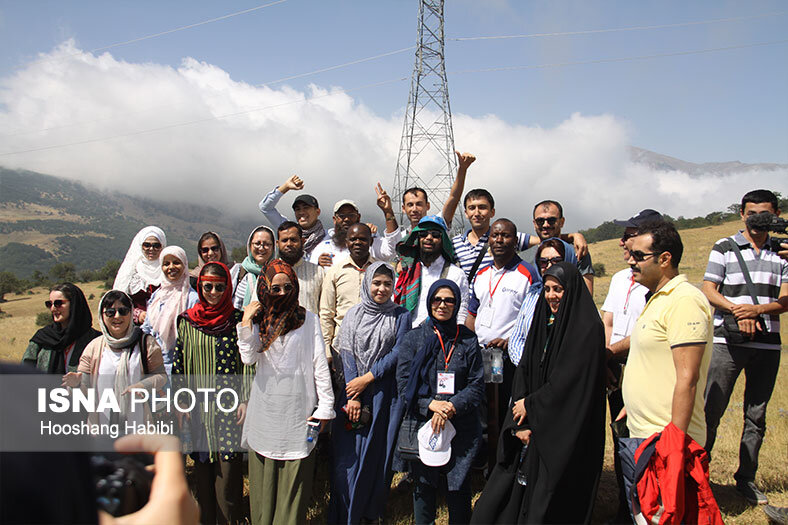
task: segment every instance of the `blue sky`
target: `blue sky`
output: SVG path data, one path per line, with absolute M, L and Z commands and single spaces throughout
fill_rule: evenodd
M 346 67 L 280 82 L 276 80 L 414 46 L 416 40 L 417 0 L 336 1 L 289 0 L 226 19 L 124 45 L 115 44 L 264 5 L 263 1 L 0 1 L 0 165 L 35 170 L 125 192 L 187 201 L 210 193 L 214 205 L 252 216 L 261 195 L 295 172 L 307 181 L 307 190 L 328 201 L 351 197 L 373 208 L 375 181 L 391 185 L 414 58 L 411 50 Z M 446 7 L 446 56 L 456 147 L 478 154 L 467 185 L 486 185 L 500 201 L 501 213 L 527 220 L 524 203 L 558 197 L 569 211 L 566 228 L 588 227 L 650 207 L 676 215 L 694 216 L 725 208 L 754 186 L 783 188 L 788 169 L 719 175 L 662 171 L 630 161 L 628 144 L 694 162 L 788 163 L 788 4 L 779 1 L 689 2 L 448 0 Z M 581 34 L 469 40 L 463 38 L 569 32 Z M 228 175 L 233 183 L 215 188 L 216 173 Z M 608 60 L 667 54 L 675 56 L 612 62 Z M 726 51 L 692 52 L 733 47 Z M 516 67 L 505 71 L 477 70 Z
M 494 114 L 510 123 L 552 127 L 576 111 L 585 114 L 613 114 L 630 124 L 633 144 L 690 161 L 788 162 L 788 43 L 774 45 L 639 61 L 450 75 L 449 86 L 453 111 L 475 116 Z M 446 37 L 563 32 L 660 25 L 775 14 L 771 16 L 680 27 L 553 37 L 446 42 L 447 70 L 452 71 L 504 66 L 534 65 L 659 54 L 783 40 L 788 36 L 788 6 L 783 2 L 630 2 L 626 1 L 522 2 L 449 0 L 446 7 Z M 186 55 L 223 68 L 234 80 L 257 84 L 410 46 L 415 43 L 417 2 L 400 0 L 371 2 L 290 0 L 244 15 L 109 50 L 116 58 L 132 62 L 153 62 L 177 66 Z M 215 2 L 73 1 L 5 1 L 0 4 L 0 78 L 70 37 L 81 49 L 88 50 L 193 23 L 264 4 L 260 1 Z M 299 90 L 309 83 L 349 88 L 409 75 L 414 59 L 410 51 L 377 60 L 286 82 Z M 354 97 L 384 116 L 402 109 L 407 99 L 408 81 L 354 91 Z

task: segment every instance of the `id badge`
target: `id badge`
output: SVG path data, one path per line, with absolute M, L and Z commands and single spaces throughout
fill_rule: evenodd
M 492 323 L 494 315 L 494 311 L 493 306 L 489 304 L 482 308 L 479 312 L 477 320 L 480 325 L 488 328 L 492 326 Z
M 455 395 L 455 372 L 445 372 L 437 371 L 437 394 Z

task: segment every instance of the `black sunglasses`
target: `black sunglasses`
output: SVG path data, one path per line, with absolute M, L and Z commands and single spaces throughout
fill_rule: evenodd
M 452 306 L 456 304 L 456 298 L 452 297 L 434 297 L 431 302 L 433 306 L 436 306 L 442 303 L 448 305 L 452 305 Z
M 631 238 L 632 238 L 638 235 L 637 232 L 632 232 L 628 233 L 624 233 L 621 238 L 621 242 L 625 242 Z
M 439 239 L 443 238 L 440 230 L 422 230 L 418 232 L 418 236 L 421 238 L 425 238 L 429 236 L 431 236 L 434 238 Z
M 557 257 L 548 258 L 544 258 L 540 257 L 537 261 L 537 264 L 541 267 L 546 266 L 549 264 L 555 264 L 563 261 L 563 258 L 559 256 L 555 256 Z
M 538 226 L 542 226 L 546 223 L 547 223 L 551 226 L 553 226 L 557 223 L 558 219 L 557 217 L 538 217 L 540 218 L 535 218 L 534 221 Z
M 57 308 L 61 308 L 63 305 L 68 303 L 68 301 L 61 300 L 57 300 L 53 301 L 48 300 L 44 303 L 47 309 L 51 309 L 53 305 Z
M 650 256 L 659 255 L 659 253 L 657 252 L 645 253 L 639 250 L 633 251 L 628 251 L 633 260 L 637 262 L 641 262 Z
M 162 246 L 161 243 L 142 242 L 142 247 L 146 249 L 161 249 Z
M 218 253 L 221 251 L 221 247 L 217 245 L 215 246 L 210 246 L 202 247 L 201 249 L 201 253 L 206 254 L 212 251 Z
M 294 289 L 294 286 L 290 283 L 288 283 L 281 286 L 279 285 L 272 285 L 270 289 L 272 293 L 277 294 L 281 294 L 283 289 L 284 290 L 286 294 Z
M 216 284 L 208 282 L 202 284 L 202 290 L 209 293 L 215 290 L 217 293 L 221 293 L 225 291 L 227 285 L 218 283 Z
M 130 314 L 131 309 L 127 307 L 120 307 L 118 308 L 106 308 L 103 312 L 104 315 L 111 318 L 116 316 L 116 313 L 123 317 Z

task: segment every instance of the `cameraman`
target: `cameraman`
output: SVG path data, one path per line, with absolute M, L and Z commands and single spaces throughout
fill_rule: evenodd
M 734 476 L 737 490 L 752 504 L 767 504 L 767 498 L 754 483 L 758 462 L 758 455 L 766 427 L 766 406 L 773 390 L 778 370 L 781 350 L 779 315 L 788 309 L 788 263 L 770 249 L 768 230 L 753 227 L 757 215 L 763 213 L 779 215 L 778 200 L 773 192 L 766 190 L 755 190 L 743 195 L 741 206 L 741 218 L 746 228 L 735 235 L 717 241 L 711 251 L 701 290 L 715 308 L 713 350 L 705 393 L 705 411 L 707 430 L 706 450 L 711 453 L 720 420 L 725 411 L 738 376 L 743 368 L 746 379 L 743 408 L 744 427 L 741 439 L 739 466 Z

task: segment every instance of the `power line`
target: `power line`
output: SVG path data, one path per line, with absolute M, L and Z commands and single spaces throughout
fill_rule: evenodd
M 686 22 L 680 23 L 646 26 L 636 26 L 620 28 L 613 28 L 579 31 L 544 33 L 538 33 L 515 35 L 503 35 L 449 38 L 446 40 L 457 41 L 491 40 L 504 39 L 532 38 L 594 34 L 659 29 L 691 26 L 716 23 L 736 21 L 760 18 L 779 16 L 788 13 L 788 11 L 782 11 L 770 13 L 739 17 Z
M 555 67 L 561 67 L 577 65 L 608 63 L 654 59 L 658 58 L 699 54 L 772 45 L 776 45 L 788 43 L 788 40 L 772 41 L 714 48 L 647 55 L 601 59 L 533 65 L 506 66 L 468 70 L 451 71 L 450 74 L 460 74 L 486 72 L 509 71 L 531 69 L 539 69 Z
M 93 143 L 146 134 L 180 127 L 224 119 L 265 110 L 277 108 L 293 104 L 309 102 L 334 95 L 338 92 L 345 93 L 402 81 L 408 80 L 408 77 L 401 77 L 345 89 L 338 88 L 331 92 L 313 97 L 308 99 L 300 98 L 277 104 L 252 108 L 246 110 L 173 124 L 110 136 L 41 147 L 0 153 L 0 157 L 43 151 Z
M 210 19 L 160 32 L 100 47 L 95 48 L 88 51 L 89 53 L 93 53 L 142 41 L 189 29 L 224 20 L 286 2 L 287 0 L 277 0 L 272 2 Z M 43 62 L 61 60 L 81 54 L 80 52 L 62 57 L 41 59 L 30 62 L 31 63 Z

